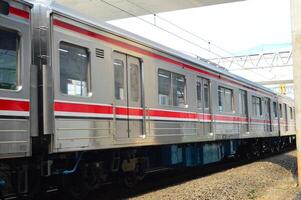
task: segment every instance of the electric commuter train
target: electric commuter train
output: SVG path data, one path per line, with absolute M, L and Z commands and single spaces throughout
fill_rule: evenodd
M 55 187 L 66 187 L 79 197 L 86 191 L 90 191 L 113 179 L 121 178 L 127 186 L 133 186 L 151 169 L 196 166 L 216 162 L 233 155 L 250 157 L 264 153 L 278 151 L 295 143 L 295 110 L 293 101 L 286 97 L 277 95 L 268 89 L 229 72 L 216 65 L 205 60 L 198 60 L 125 31 L 74 12 L 54 4 L 46 5 L 19 0 L 0 0 L 0 177 L 1 199 L 12 196 L 29 195 Z

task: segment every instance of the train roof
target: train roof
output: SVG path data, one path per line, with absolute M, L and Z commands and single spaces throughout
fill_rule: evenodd
M 33 2 L 24 0 L 13 0 L 16 2 L 29 6 L 30 8 L 33 7 Z
M 234 79 L 245 83 L 255 87 L 261 89 L 274 95 L 277 95 L 273 91 L 268 88 L 237 75 L 236 75 L 205 59 L 199 60 L 190 56 L 155 42 L 122 29 L 90 16 L 84 15 L 59 4 L 54 1 L 44 6 L 47 6 L 53 12 L 63 16 L 71 18 L 93 27 L 103 29 L 103 30 L 113 34 L 140 44 L 147 47 L 163 53 L 168 54 L 175 57 L 199 66 L 201 66 L 211 71 L 221 74 L 225 75 Z

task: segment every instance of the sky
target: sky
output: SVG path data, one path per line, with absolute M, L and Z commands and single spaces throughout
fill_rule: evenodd
M 111 21 L 109 23 L 177 50 L 193 56 L 199 56 L 208 59 L 236 55 L 243 55 L 249 52 L 254 53 L 254 50 L 260 53 L 261 47 L 268 47 L 268 51 L 277 51 L 277 48 L 285 46 L 290 50 L 291 36 L 290 7 L 290 0 L 249 0 L 238 2 L 176 11 L 157 14 L 156 18 L 152 15 L 143 16 L 139 18 L 130 18 Z M 254 81 L 283 80 L 292 79 L 292 66 L 283 68 L 238 71 L 232 72 Z M 186 30 L 194 34 L 193 36 L 180 29 Z M 177 28 L 166 21 L 171 22 L 182 29 Z M 169 33 L 158 28 L 158 26 L 169 32 Z M 152 25 L 156 22 L 156 26 Z
M 160 18 L 167 20 L 188 31 L 208 41 L 213 45 L 210 45 L 211 50 L 220 54 L 226 55 L 230 53 L 236 54 L 263 44 L 268 44 L 291 43 L 290 8 L 290 0 L 248 0 L 246 1 L 195 8 L 158 14 L 159 18 L 156 16 L 156 25 L 161 27 L 186 39 L 204 48 L 209 48 L 207 43 L 180 30 L 163 21 Z M 173 48 L 182 51 L 188 51 L 194 54 L 207 56 L 201 48 L 184 41 L 149 24 L 136 18 L 130 18 L 111 21 L 109 23 Z M 154 15 L 140 17 L 154 24 Z M 215 45 L 228 51 L 226 53 L 213 46 Z M 215 55 L 210 56 L 215 57 Z

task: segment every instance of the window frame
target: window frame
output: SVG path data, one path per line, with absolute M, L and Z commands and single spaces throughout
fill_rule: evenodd
M 221 113 L 233 113 L 235 112 L 234 99 L 234 90 L 230 88 L 220 85 L 218 85 L 218 99 L 217 97 L 218 102 L 217 103 L 218 107 L 218 111 Z M 224 91 L 223 94 L 226 94 L 226 90 L 229 90 L 231 93 L 231 111 L 225 111 L 225 99 L 225 95 L 223 95 L 222 99 L 221 97 L 222 102 L 221 100 L 222 105 L 222 109 L 220 109 L 220 103 L 219 105 L 220 100 L 219 96 L 221 89 Z
M 290 115 L 290 119 L 293 120 L 294 119 L 293 112 L 293 107 L 289 106 Z
M 161 106 L 173 106 L 172 93 L 172 76 L 170 71 L 164 69 L 158 68 L 157 73 L 157 82 L 158 86 L 157 88 L 158 100 L 158 104 Z M 159 85 L 160 76 L 159 78 L 160 74 L 161 74 L 163 77 L 168 75 L 160 73 L 161 70 L 162 71 L 169 74 L 168 76 L 169 80 L 168 84 L 169 86 L 168 90 L 169 92 L 168 96 L 169 98 L 167 102 L 167 104 L 162 104 L 160 100 L 160 83 Z
M 274 118 L 278 118 L 278 113 L 277 102 L 275 101 L 273 101 L 273 108 Z
M 118 101 L 122 101 L 126 100 L 127 96 L 125 94 L 127 93 L 126 89 L 127 91 L 127 85 L 126 80 L 127 82 L 125 75 L 126 72 L 127 74 L 126 67 L 126 62 L 125 64 L 124 60 L 118 58 L 114 58 L 113 61 L 113 78 L 114 86 L 113 84 L 114 96 L 114 100 Z M 123 68 L 123 72 L 122 76 L 123 80 L 123 94 L 122 98 L 116 98 L 116 90 L 115 85 L 116 87 L 115 69 L 115 63 L 116 61 L 120 61 L 122 64 Z
M 202 83 L 203 89 L 202 87 L 203 91 L 203 105 L 204 111 L 210 111 L 211 103 L 211 90 L 210 83 L 211 85 L 210 79 L 204 78 L 202 78 L 203 85 Z M 208 102 L 206 103 L 208 103 L 208 107 L 205 107 L 206 98 L 205 97 L 205 86 L 204 88 L 205 82 L 204 82 L 205 80 L 208 84 L 208 100 L 207 98 Z
M 209 111 L 210 109 L 211 102 L 210 93 L 211 93 L 210 88 L 210 79 L 205 78 L 197 75 L 195 83 L 196 93 L 196 105 L 198 110 L 203 111 Z M 205 84 L 208 84 L 207 88 L 208 90 L 208 97 L 206 100 L 205 95 Z M 199 106 L 199 97 L 198 92 L 199 94 L 198 86 L 200 86 L 200 95 L 201 99 L 200 100 L 200 105 L 202 106 Z M 205 103 L 206 104 L 207 102 L 208 106 L 206 107 Z
M 252 116 L 257 117 L 262 117 L 263 115 L 263 111 L 262 98 L 255 95 L 252 95 Z M 257 101 L 255 102 L 255 106 L 256 104 L 257 106 L 259 104 L 259 114 L 258 112 L 257 114 L 257 107 L 254 107 L 254 102 L 253 101 L 254 99 L 257 100 L 259 100 L 258 102 L 258 104 L 257 104 Z M 256 112 L 254 112 L 255 110 Z
M 288 120 L 289 116 L 288 115 L 288 106 L 285 102 L 284 104 L 284 119 L 287 120 Z
M 238 93 L 239 101 L 238 99 L 239 103 L 239 114 L 242 115 L 248 116 L 249 115 L 248 104 L 248 92 L 245 90 L 239 89 L 239 95 Z M 243 104 L 241 103 L 244 101 L 244 104 Z M 244 109 L 243 106 L 243 105 L 244 105 Z M 246 98 L 243 98 L 244 97 Z M 244 111 L 246 112 L 243 112 Z
M 199 80 L 202 78 L 197 77 L 196 84 L 196 97 L 197 109 L 202 110 L 203 110 L 204 106 L 203 103 L 204 105 L 203 90 L 203 86 L 202 81 Z M 200 100 L 199 98 L 200 96 Z
M 282 119 L 283 119 L 283 108 L 282 103 L 279 103 L 279 118 Z
M 184 108 L 188 108 L 187 93 L 187 80 L 186 75 L 175 72 L 167 70 L 162 68 L 158 68 L 157 71 L 157 80 L 158 88 L 157 86 L 158 103 L 160 106 L 173 107 Z M 160 92 L 159 77 L 159 71 L 163 71 L 169 73 L 170 73 L 170 89 L 169 87 L 170 94 L 169 94 L 171 99 L 170 100 L 168 103 L 169 104 L 161 104 L 160 101 L 160 95 L 159 90 Z M 184 105 L 174 105 L 175 100 L 174 97 L 174 82 L 173 84 L 174 77 L 175 75 L 182 76 L 184 79 Z
M 0 91 L 10 92 L 13 93 L 17 93 L 21 91 L 23 87 L 22 86 L 22 69 L 21 65 L 22 59 L 22 46 L 23 40 L 21 32 L 18 30 L 5 27 L 1 26 L 0 25 L 0 30 L 3 30 L 9 32 L 14 32 L 18 37 L 16 51 L 16 58 L 17 56 L 16 63 L 17 61 L 16 68 L 16 89 L 10 89 L 0 88 Z
M 80 44 L 80 45 L 71 41 L 61 40 L 59 40 L 58 43 L 58 49 L 57 47 L 58 55 L 58 64 L 59 68 L 58 70 L 59 78 L 58 83 L 59 81 L 58 87 L 59 85 L 59 90 L 60 94 L 67 97 L 80 98 L 90 98 L 93 96 L 92 87 L 92 73 L 91 55 L 91 51 L 89 47 L 85 46 Z M 87 66 L 87 95 L 83 96 L 66 94 L 67 93 L 62 92 L 61 87 L 60 72 L 61 68 L 60 61 L 60 53 L 59 51 L 61 43 L 64 43 L 73 46 L 85 49 L 87 52 L 88 61 Z
M 132 102 L 139 103 L 137 102 L 141 101 L 141 70 L 140 66 L 135 63 L 129 63 L 129 73 L 128 77 L 130 78 L 129 82 L 130 96 L 127 98 Z M 132 69 L 134 69 L 135 67 L 137 74 L 132 74 Z M 131 86 L 135 85 L 137 86 L 136 90 L 132 90 L 135 89 Z M 131 82 L 133 81 L 133 77 L 134 77 L 136 82 Z M 131 84 L 134 83 L 133 85 Z M 136 95 L 133 95 L 134 94 Z

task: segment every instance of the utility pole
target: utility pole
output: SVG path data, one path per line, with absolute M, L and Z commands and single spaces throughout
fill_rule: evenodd
M 299 0 L 291 0 L 291 8 L 292 30 L 292 34 L 293 52 L 293 56 L 294 78 L 295 98 L 296 116 L 296 137 L 297 147 L 298 179 L 298 186 L 301 187 L 301 1 Z

